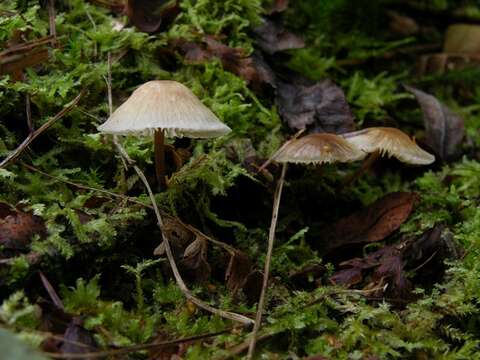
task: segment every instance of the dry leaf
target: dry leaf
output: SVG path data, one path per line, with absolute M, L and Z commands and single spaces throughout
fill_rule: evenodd
M 328 251 L 347 245 L 380 241 L 384 239 L 398 229 L 403 222 L 407 219 L 413 208 L 414 203 L 418 197 L 415 193 L 405 192 L 394 192 L 384 196 L 365 208 L 353 214 L 339 220 L 326 228 L 323 232 L 322 241 Z
M 452 160 L 456 158 L 460 155 L 460 151 L 459 147 L 463 140 L 465 133 L 465 129 L 463 119 L 457 114 L 441 103 L 433 96 L 410 86 L 405 86 L 406 89 L 414 94 L 421 107 L 424 117 L 426 143 L 432 148 L 435 153 L 441 160 L 446 161 Z
M 180 11 L 177 2 L 171 4 L 166 0 L 127 0 L 124 11 L 134 26 L 141 31 L 148 33 L 153 33 L 159 31 L 162 24 L 166 19 L 170 19 L 176 17 Z
M 248 256 L 242 252 L 237 250 L 230 258 L 228 266 L 225 274 L 225 278 L 227 287 L 231 292 L 234 297 L 239 290 L 243 288 L 243 287 L 247 281 L 248 275 L 251 273 L 253 264 Z
M 342 89 L 328 79 L 313 83 L 306 80 L 297 78 L 292 82 L 277 82 L 277 95 L 276 100 L 281 117 L 292 129 L 297 130 L 306 128 L 311 132 L 345 133 L 353 130 L 354 126 L 353 120 L 353 116 L 349 107 Z
M 2 245 L 6 248 L 20 250 L 28 247 L 32 238 L 35 234 L 42 236 L 46 236 L 46 228 L 43 220 L 39 217 L 31 213 L 12 208 L 8 204 L 0 203 L 0 214 L 6 215 L 4 217 L 0 217 L 0 245 Z
M 305 42 L 301 37 L 286 30 L 281 23 L 272 21 L 267 19 L 264 19 L 262 24 L 254 29 L 253 31 L 256 36 L 257 43 L 261 50 L 269 54 L 273 54 L 277 52 L 293 49 L 299 49 L 305 47 Z

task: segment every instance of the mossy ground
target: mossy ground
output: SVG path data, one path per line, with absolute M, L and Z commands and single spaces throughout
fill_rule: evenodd
M 126 19 L 102 7 L 83 0 L 56 1 L 56 26 L 59 45 L 43 65 L 25 69 L 24 81 L 14 81 L 7 74 L 0 79 L 0 156 L 6 156 L 28 135 L 25 112 L 25 94 L 30 96 L 34 128 L 41 126 L 84 89 L 79 105 L 33 142 L 17 161 L 0 171 L 0 201 L 32 211 L 46 222 L 47 236 L 33 238 L 30 249 L 41 255 L 41 263 L 31 267 L 23 254 L 0 268 L 0 323 L 37 345 L 44 339 L 37 300 L 48 297 L 37 275 L 41 269 L 58 290 L 68 312 L 81 316 L 101 348 L 142 344 L 158 340 L 173 339 L 230 329 L 233 323 L 195 308 L 184 297 L 172 279 L 165 259 L 152 255 L 161 238 L 154 219 L 145 190 L 133 171 L 125 170 L 108 137 L 100 135 L 95 128 L 108 117 L 107 85 L 108 55 L 113 59 L 111 70 L 114 107 L 120 105 L 137 85 L 153 79 L 172 79 L 184 83 L 234 131 L 217 141 L 193 141 L 190 160 L 173 176 L 169 190 L 155 194 L 161 210 L 246 253 L 259 269 L 263 267 L 274 185 L 256 178 L 241 165 L 249 142 L 260 158 L 268 158 L 291 132 L 281 120 L 272 97 L 256 95 L 243 79 L 224 69 L 218 59 L 202 64 L 187 64 L 177 53 L 171 59 L 163 50 L 178 37 L 197 42 L 203 34 L 220 35 L 223 43 L 251 54 L 256 44 L 251 29 L 260 23 L 263 10 L 273 2 L 257 0 L 180 0 L 180 14 L 166 30 L 152 36 L 129 27 L 116 31 L 115 24 Z M 400 51 L 413 45 L 440 42 L 445 28 L 463 8 L 473 20 L 480 11 L 473 1 L 413 1 L 411 8 L 429 31 L 405 37 L 391 32 L 385 10 L 402 8 L 402 1 L 293 0 L 283 16 L 289 29 L 304 36 L 306 48 L 288 51 L 287 66 L 314 80 L 329 77 L 343 88 L 354 113 L 357 126 L 392 125 L 422 137 L 421 111 L 401 85 L 406 82 L 428 91 L 464 117 L 469 141 L 464 142 L 463 156 L 453 163 L 434 165 L 427 170 L 409 169 L 389 162 L 375 175 L 366 175 L 345 191 L 337 191 L 342 179 L 354 172 L 358 165 L 327 166 L 320 172 L 312 168 L 293 167 L 289 172 L 281 208 L 272 266 L 272 278 L 258 358 L 285 359 L 321 355 L 330 359 L 480 359 L 480 253 L 480 166 L 478 154 L 480 120 L 478 68 L 415 77 L 416 54 Z M 452 232 L 456 244 L 466 250 L 462 258 L 448 263 L 437 284 L 416 284 L 417 300 L 404 304 L 368 300 L 361 292 L 328 285 L 327 279 L 337 264 L 325 262 L 314 243 L 321 227 L 392 191 L 417 191 L 422 198 L 405 224 L 388 242 L 410 234 L 415 236 L 442 223 Z M 5 46 L 20 30 L 27 41 L 43 37 L 49 33 L 48 14 L 44 4 L 26 0 L 1 2 L 0 41 Z M 190 282 L 195 294 L 214 306 L 252 316 L 256 307 L 242 296 L 233 298 L 224 284 L 225 253 L 209 243 L 208 257 L 213 267 L 211 278 L 202 283 Z M 248 338 L 249 329 L 237 328 L 202 342 L 190 343 L 181 355 L 189 360 L 227 357 Z M 152 139 L 124 138 L 121 143 L 153 183 L 154 179 Z M 321 287 L 312 280 L 302 287 L 292 281 L 291 274 L 308 264 L 322 264 L 326 268 Z M 102 189 L 134 198 L 138 204 L 118 199 L 93 190 Z M 148 351 L 128 354 L 131 359 L 149 358 Z M 72 186 L 69 182 L 85 185 L 91 190 Z

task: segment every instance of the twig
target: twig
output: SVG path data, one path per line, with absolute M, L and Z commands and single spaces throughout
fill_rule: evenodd
M 39 128 L 27 136 L 27 138 L 12 152 L 0 163 L 0 168 L 4 168 L 20 156 L 22 152 L 26 149 L 33 140 L 45 131 L 57 121 L 63 117 L 75 107 L 85 92 L 83 89 L 69 104 L 53 117 L 50 119 Z
M 305 130 L 306 129 L 301 129 L 296 133 L 278 149 L 275 153 L 258 168 L 256 173 L 258 174 L 264 170 L 276 157 L 290 142 L 298 138 Z
M 16 45 L 10 47 L 0 52 L 0 58 L 6 57 L 8 55 L 12 53 L 21 52 L 26 52 L 36 47 L 50 43 L 53 43 L 54 40 L 52 36 L 47 36 L 42 38 L 35 40 L 30 41 Z
M 251 343 L 250 339 L 247 339 L 247 340 L 229 349 L 227 349 L 231 352 L 227 355 L 222 357 L 217 358 L 216 360 L 226 360 L 235 357 L 239 355 L 248 349 Z M 265 340 L 272 337 L 273 336 L 278 334 L 278 332 L 270 332 L 268 333 L 262 334 L 257 337 L 257 342 Z
M 61 353 L 44 352 L 42 353 L 52 358 L 63 359 L 86 359 L 94 357 L 104 357 L 109 356 L 122 355 L 138 351 L 152 349 L 160 347 L 176 345 L 182 343 L 204 339 L 217 336 L 231 331 L 231 329 L 227 329 L 222 331 L 178 339 L 170 341 L 158 342 L 147 344 L 136 345 L 112 350 L 84 353 Z
M 255 324 L 251 336 L 247 357 L 247 359 L 252 359 L 254 354 L 257 335 L 261 325 L 261 322 L 268 284 L 269 275 L 275 235 L 276 227 L 278 218 L 279 208 L 287 165 L 285 162 L 282 167 L 280 178 L 278 181 L 277 187 L 274 198 L 271 222 L 268 240 L 268 248 L 265 262 L 263 282 L 257 309 Z
M 32 109 L 30 105 L 30 95 L 28 94 L 26 95 L 25 96 L 25 115 L 27 116 L 27 120 L 28 132 L 30 135 L 33 131 L 32 110 Z
M 112 61 L 111 53 L 108 51 L 107 60 L 107 76 L 105 79 L 107 87 L 107 94 L 109 110 L 110 117 L 113 113 L 113 108 L 112 85 L 112 77 L 111 73 Z M 113 135 L 113 142 L 117 149 L 122 152 L 120 157 L 125 170 L 128 169 L 127 159 L 130 159 L 129 163 L 133 163 L 128 155 L 119 144 L 117 135 Z
M 53 38 L 53 45 L 56 46 L 57 44 L 57 40 L 56 25 L 55 20 L 56 16 L 55 11 L 55 0 L 48 0 L 47 5 L 48 9 L 49 21 L 49 28 L 50 34 Z
M 65 308 L 64 305 L 62 301 L 58 295 L 49 281 L 43 273 L 41 270 L 39 273 L 39 275 L 43 285 L 48 293 L 52 301 L 57 308 L 63 310 L 64 312 Z
M 237 321 L 244 324 L 250 324 L 255 323 L 253 320 L 245 316 L 215 308 L 207 304 L 193 295 L 184 282 L 179 272 L 174 258 L 171 249 L 168 239 L 162 230 L 163 228 L 163 221 L 159 210 L 157 206 L 155 198 L 150 186 L 145 176 L 138 166 L 132 165 L 137 174 L 144 184 L 150 197 L 157 220 L 158 225 L 161 231 L 163 241 L 165 245 L 165 251 L 171 268 L 178 286 L 179 286 L 186 298 L 199 307 L 212 313 L 231 320 Z
M 153 207 L 126 195 L 120 194 L 106 190 L 92 187 L 77 183 L 58 177 L 51 175 L 36 168 L 31 165 L 21 162 L 21 165 L 32 171 L 36 172 L 42 175 L 57 181 L 62 182 L 81 189 L 98 192 L 127 201 L 133 203 L 152 209 Z

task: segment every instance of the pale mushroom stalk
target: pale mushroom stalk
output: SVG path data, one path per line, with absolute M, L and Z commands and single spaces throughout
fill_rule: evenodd
M 346 187 L 352 184 L 355 180 L 359 178 L 369 170 L 377 160 L 380 156 L 380 152 L 377 150 L 368 155 L 364 160 L 358 169 L 352 174 L 347 177 L 344 182 L 342 186 L 342 187 Z
M 165 137 L 163 130 L 156 130 L 154 136 L 154 144 L 155 166 L 156 176 L 158 184 L 160 189 L 164 189 L 168 186 L 165 178 L 166 174 L 165 151 L 164 141 Z

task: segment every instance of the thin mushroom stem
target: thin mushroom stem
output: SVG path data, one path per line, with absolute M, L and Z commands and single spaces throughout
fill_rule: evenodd
M 378 150 L 373 152 L 372 152 L 362 163 L 360 167 L 353 174 L 348 177 L 347 178 L 342 185 L 342 188 L 348 187 L 350 185 L 356 180 L 361 177 L 364 173 L 368 171 L 380 156 L 380 152 Z
M 154 141 L 155 165 L 156 174 L 158 185 L 160 189 L 166 189 L 167 185 L 165 178 L 166 170 L 165 159 L 164 130 L 155 130 Z
M 281 175 L 278 181 L 276 191 L 274 197 L 274 201 L 270 228 L 269 232 L 267 253 L 265 262 L 263 282 L 257 309 L 256 317 L 253 330 L 251 336 L 247 357 L 248 360 L 252 359 L 254 354 L 258 331 L 260 330 L 262 315 L 266 297 L 266 291 L 268 286 L 268 282 L 275 235 L 276 227 L 278 218 L 279 208 L 283 187 L 285 175 L 287 168 L 287 163 L 284 163 L 282 167 Z

